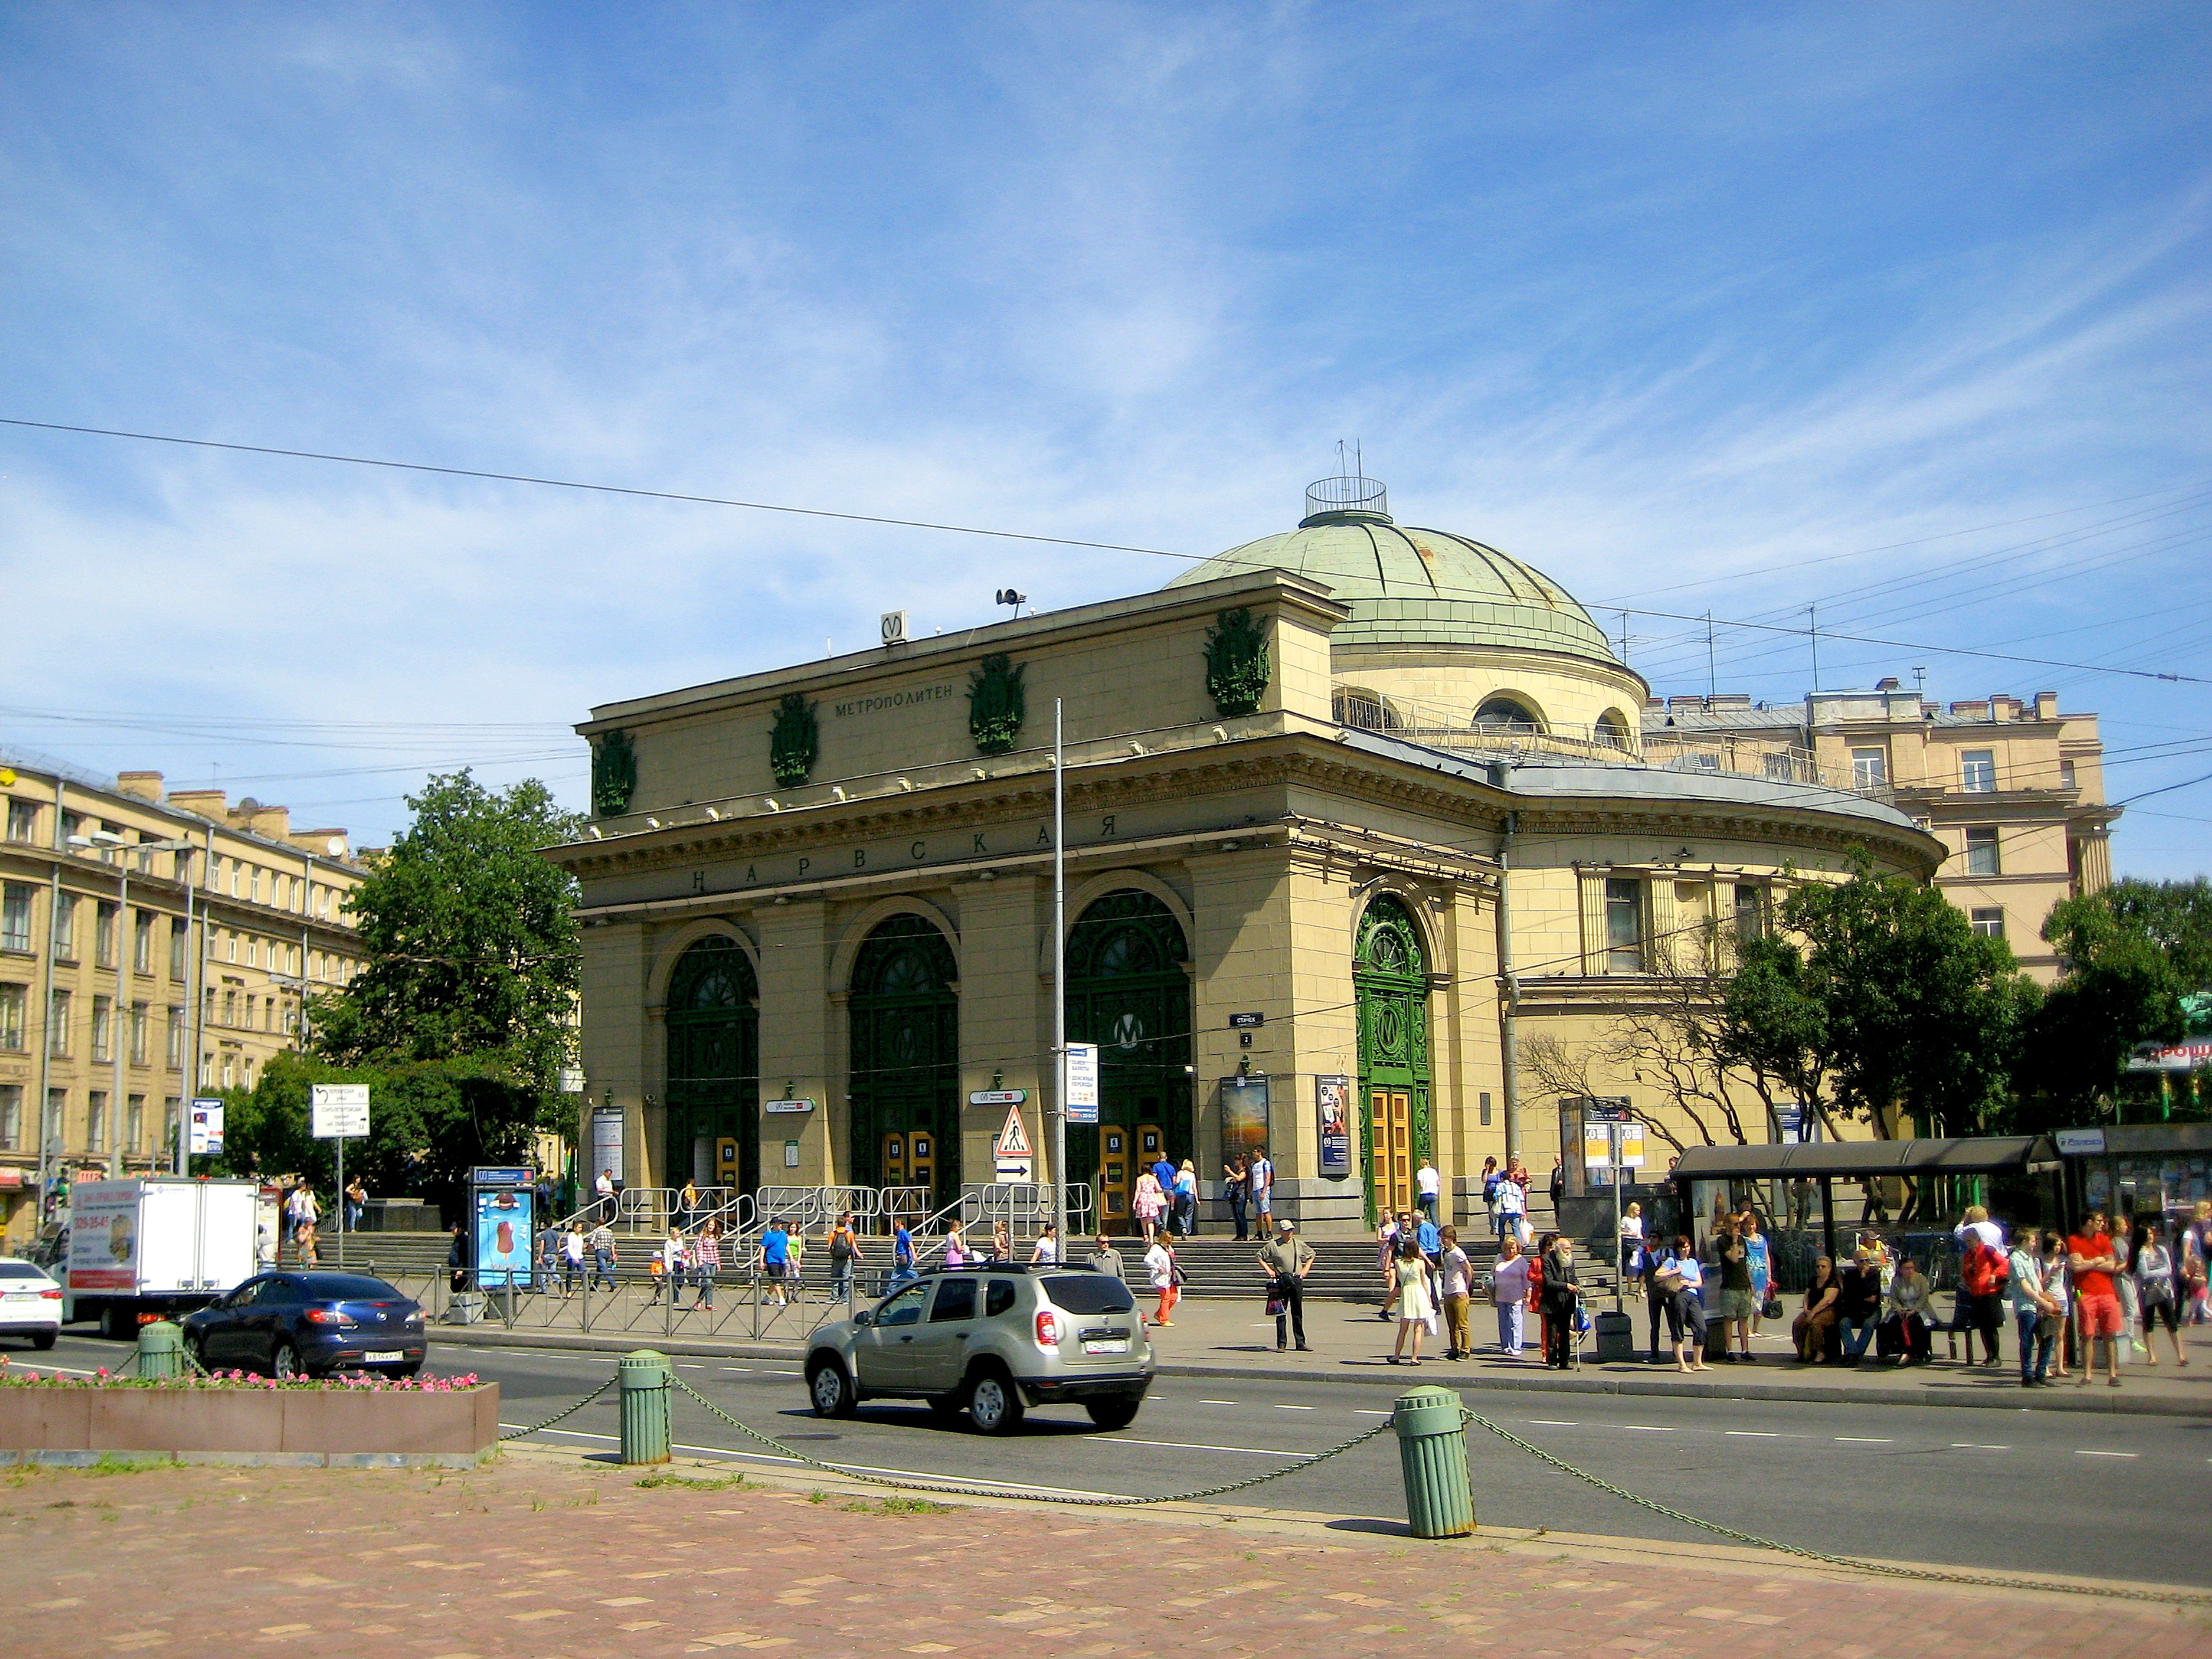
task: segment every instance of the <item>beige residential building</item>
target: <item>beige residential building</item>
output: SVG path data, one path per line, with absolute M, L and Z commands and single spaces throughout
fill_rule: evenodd
M 1668 995 L 1667 968 L 1765 928 L 1790 882 L 1832 878 L 1863 848 L 1885 869 L 1931 877 L 1946 857 L 1941 841 L 1884 799 L 1822 781 L 1812 754 L 1707 768 L 1640 726 L 1648 691 L 1573 598 L 1524 562 L 1464 536 L 1398 526 L 1376 485 L 1337 478 L 1314 486 L 1298 527 L 1219 554 L 1155 592 L 908 641 L 891 617 L 880 648 L 602 705 L 577 729 L 593 744 L 593 819 L 585 838 L 549 854 L 580 878 L 586 1115 L 579 1139 L 634 1188 L 829 1184 L 896 1189 L 934 1210 L 1025 1164 L 1050 1175 L 1054 702 L 1066 722 L 1066 1014 L 1070 1039 L 1101 1044 L 1098 1121 L 1068 1124 L 1066 1178 L 1087 1189 L 1101 1224 L 1126 1231 L 1135 1176 L 1157 1156 L 1190 1160 L 1210 1197 L 1229 1156 L 1264 1142 L 1278 1171 L 1277 1208 L 1315 1231 L 1355 1232 L 1381 1207 L 1410 1204 L 1419 1161 L 1432 1158 L 1467 1216 L 1485 1157 L 1521 1151 L 1541 1178 L 1562 1143 L 1563 1094 L 1621 1095 L 1663 1132 L 1695 1145 L 1707 1135 L 1608 1043 L 1621 1018 Z M 1575 1089 L 1539 1088 L 1524 1058 L 1538 1039 L 1585 1066 Z M 1037 1157 L 1001 1156 L 1010 1112 Z
M 0 752 L 0 793 L 7 815 L 0 853 L 0 1201 L 10 1247 L 36 1231 L 40 1182 L 173 1167 L 180 1103 L 196 1092 L 252 1085 L 270 1055 L 301 1043 L 301 996 L 344 984 L 358 968 L 359 942 L 348 921 L 349 896 L 362 877 L 343 830 L 293 830 L 288 810 L 246 799 L 232 807 L 221 790 L 166 791 L 160 773 L 125 773 L 112 782 L 45 760 Z M 188 1082 L 186 1056 L 198 1052 L 196 1075 Z
M 2070 896 L 2101 890 L 2111 880 L 2110 831 L 2121 810 L 2106 804 L 2097 715 L 2061 713 L 2055 692 L 1938 704 L 1886 678 L 1871 691 L 1815 692 L 1802 703 L 1756 704 L 1747 696 L 1675 696 L 1648 702 L 1642 720 L 1647 752 L 1678 766 L 1814 778 L 1894 804 L 1943 843 L 1945 854 L 1936 883 L 1980 933 L 2008 940 L 2024 969 L 2048 985 L 2057 978 L 2060 964 L 2039 933 L 2054 904 Z

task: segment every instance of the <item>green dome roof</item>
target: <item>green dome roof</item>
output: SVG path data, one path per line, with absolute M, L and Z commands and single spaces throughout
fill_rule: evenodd
M 1560 653 L 1612 664 L 1618 662 L 1602 632 L 1575 599 L 1545 574 L 1498 550 L 1449 532 L 1400 526 L 1382 510 L 1379 485 L 1366 492 L 1372 505 L 1311 512 L 1296 531 L 1269 536 L 1222 552 L 1175 577 L 1166 586 L 1176 587 L 1276 568 L 1324 585 L 1352 611 L 1331 637 L 1344 644 L 1485 646 Z M 1324 505 L 1310 491 L 1309 506 Z

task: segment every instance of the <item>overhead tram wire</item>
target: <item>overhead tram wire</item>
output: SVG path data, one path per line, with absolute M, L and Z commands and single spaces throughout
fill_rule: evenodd
M 1219 561 L 1219 557 L 1139 545 L 739 499 L 406 461 L 0 416 L 0 426 L 118 439 L 214 451 L 313 461 L 694 505 L 714 506 L 826 520 L 1176 559 L 1196 564 Z M 1911 652 L 1975 658 L 2179 684 L 2212 684 L 2212 677 L 2087 664 L 1832 631 L 1826 637 Z M 1803 636 L 1808 630 L 1774 624 L 1722 619 L 1717 625 L 1744 630 Z M 1704 614 L 1676 613 L 1638 607 L 1632 614 L 1701 625 L 1708 620 Z M 1444 586 L 1438 592 L 1468 592 L 1473 597 L 1492 596 Z M 1275 568 L 1252 562 L 1249 567 L 1255 570 Z

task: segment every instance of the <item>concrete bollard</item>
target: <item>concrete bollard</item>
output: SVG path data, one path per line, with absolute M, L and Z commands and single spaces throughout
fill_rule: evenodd
M 672 1374 L 668 1358 L 656 1350 L 638 1350 L 625 1355 L 618 1362 L 621 1462 L 624 1464 L 662 1463 L 671 1461 L 671 1395 Z
M 1395 1401 L 1393 1422 L 1399 1441 L 1408 1521 L 1413 1535 L 1421 1538 L 1466 1536 L 1475 1530 L 1462 1401 L 1456 1394 L 1442 1387 L 1417 1388 Z
M 136 1354 L 136 1375 L 141 1378 L 162 1378 L 183 1376 L 186 1370 L 181 1328 L 176 1324 L 164 1319 L 139 1327 Z

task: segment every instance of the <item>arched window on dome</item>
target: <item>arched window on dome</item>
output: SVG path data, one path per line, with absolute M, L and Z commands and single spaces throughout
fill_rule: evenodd
M 1378 692 L 1367 687 L 1338 686 L 1332 694 L 1332 718 L 1340 726 L 1366 730 L 1388 732 L 1399 729 L 1404 723 L 1397 708 Z
M 1544 728 L 1538 715 L 1524 703 L 1515 698 L 1500 695 L 1486 698 L 1476 710 L 1472 724 L 1478 732 L 1520 735 L 1538 735 Z
M 1619 709 L 1607 708 L 1598 719 L 1595 728 L 1596 738 L 1601 744 L 1626 751 L 1632 750 L 1632 732 L 1625 716 Z

